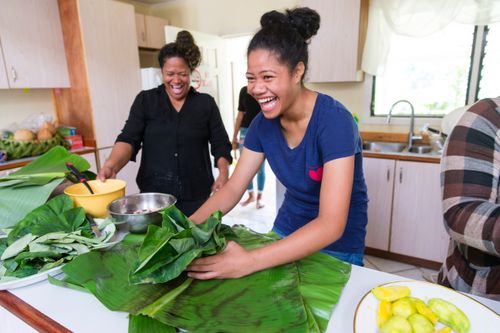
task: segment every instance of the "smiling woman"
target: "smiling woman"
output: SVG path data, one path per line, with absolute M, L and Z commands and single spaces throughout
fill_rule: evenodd
M 259 102 L 262 112 L 253 119 L 246 136 L 243 151 L 233 174 L 226 185 L 191 216 L 192 222 L 201 223 L 216 209 L 226 213 L 236 205 L 263 161 L 267 159 L 277 178 L 286 188 L 285 199 L 275 220 L 273 229 L 282 239 L 270 245 L 250 251 L 231 241 L 223 253 L 195 260 L 188 268 L 190 277 L 201 279 L 241 277 L 265 269 L 301 259 L 315 252 L 320 251 L 354 264 L 363 265 L 364 238 L 367 219 L 367 200 L 366 187 L 362 169 L 361 142 L 356 124 L 352 116 L 341 103 L 329 96 L 308 89 L 302 84 L 308 61 L 308 41 L 319 29 L 320 18 L 317 12 L 306 7 L 287 10 L 283 13 L 272 11 L 263 15 L 260 22 L 262 27 L 251 40 L 247 50 L 248 66 L 246 74 L 248 82 L 248 92 Z
M 137 178 L 137 182 L 141 192 L 155 192 L 171 194 L 177 198 L 176 206 L 185 214 L 191 214 L 208 198 L 211 193 L 218 190 L 226 183 L 228 176 L 228 166 L 232 160 L 230 153 L 231 146 L 217 106 L 213 97 L 196 91 L 190 87 L 190 75 L 201 62 L 201 53 L 191 34 L 186 31 L 179 31 L 175 42 L 169 43 L 160 50 L 158 59 L 162 72 L 163 84 L 153 89 L 142 91 L 136 98 L 132 106 L 129 117 L 114 147 L 110 157 L 101 169 L 98 175 L 99 179 L 114 178 L 119 170 L 130 160 L 134 161 L 139 150 L 142 149 L 141 163 Z M 219 177 L 214 181 L 209 154 L 209 145 L 216 165 L 219 169 Z

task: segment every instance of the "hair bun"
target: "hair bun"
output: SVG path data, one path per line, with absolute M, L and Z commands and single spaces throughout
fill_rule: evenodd
M 319 29 L 320 25 L 320 15 L 314 10 L 310 8 L 306 7 L 300 7 L 290 10 L 286 10 L 287 18 L 290 25 L 295 28 L 306 41 L 316 34 Z
M 275 10 L 273 10 L 262 15 L 260 22 L 262 28 L 269 27 L 275 25 L 289 25 L 288 19 L 287 18 L 284 14 L 279 12 Z
M 178 31 L 175 42 L 179 47 L 184 48 L 189 48 L 196 44 L 195 43 L 194 39 L 190 32 L 186 31 L 186 30 Z
M 198 46 L 196 44 L 194 38 L 190 32 L 185 30 L 182 30 L 177 33 L 175 44 L 176 44 L 178 48 L 184 56 L 184 58 L 188 64 L 189 68 L 193 70 L 198 67 L 201 62 L 201 53 Z

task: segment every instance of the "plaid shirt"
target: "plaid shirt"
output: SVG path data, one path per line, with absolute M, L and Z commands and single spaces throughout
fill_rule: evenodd
M 451 133 L 445 146 L 441 166 L 441 181 L 443 196 L 443 207 L 445 227 L 451 238 L 448 256 L 440 271 L 438 278 L 439 283 L 461 291 L 494 299 L 500 300 L 500 219 L 499 186 L 500 162 L 500 98 L 486 99 L 477 102 L 465 112 Z

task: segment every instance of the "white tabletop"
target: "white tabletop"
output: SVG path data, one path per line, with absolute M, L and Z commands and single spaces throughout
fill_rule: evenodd
M 10 290 L 10 292 L 65 327 L 75 332 L 95 332 L 124 333 L 128 331 L 128 322 L 127 313 L 113 312 L 105 308 L 93 295 L 65 288 L 54 286 L 44 281 L 26 287 Z M 341 297 L 334 311 L 328 327 L 327 332 L 352 332 L 354 315 L 357 305 L 365 294 L 372 288 L 377 285 L 389 282 L 408 280 L 407 278 L 353 265 L 350 279 L 343 290 Z M 500 302 L 479 297 L 471 296 L 493 310 L 500 314 Z

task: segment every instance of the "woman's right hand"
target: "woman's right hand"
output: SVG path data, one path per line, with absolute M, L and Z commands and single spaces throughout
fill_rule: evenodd
M 116 177 L 116 171 L 114 171 L 114 168 L 105 164 L 100 170 L 97 175 L 97 178 L 102 181 L 104 181 L 107 179 L 115 179 Z

